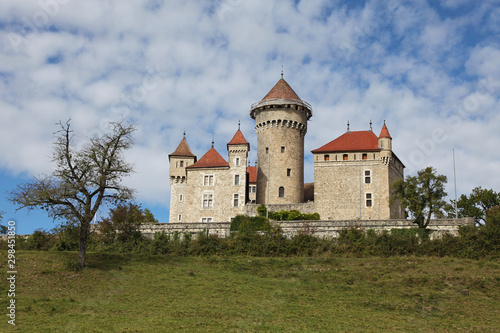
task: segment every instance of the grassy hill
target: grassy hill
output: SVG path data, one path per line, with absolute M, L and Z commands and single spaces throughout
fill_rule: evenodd
M 326 256 L 322 257 L 263 258 L 255 257 L 187 257 L 89 253 L 87 269 L 77 272 L 71 270 L 77 254 L 72 252 L 23 252 L 17 253 L 17 274 L 16 295 L 17 313 L 15 329 L 6 323 L 8 319 L 3 313 L 0 331 L 41 332 L 247 332 L 255 331 L 290 332 L 386 331 L 390 332 L 471 331 L 496 332 L 500 330 L 500 265 L 499 261 L 424 257 L 359 258 Z M 7 314 L 7 282 L 4 278 L 0 283 L 0 306 Z M 0 270 L 6 273 L 6 253 L 2 250 Z

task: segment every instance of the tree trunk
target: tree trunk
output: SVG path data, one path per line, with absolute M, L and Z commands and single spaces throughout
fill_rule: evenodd
M 432 214 L 432 206 L 430 206 L 429 211 L 425 224 L 424 228 L 425 228 L 429 225 Z
M 90 221 L 84 221 L 86 222 L 82 222 L 82 224 L 80 228 L 79 249 L 79 256 L 78 254 L 80 268 L 83 269 L 85 266 L 87 243 L 88 234 L 89 234 Z

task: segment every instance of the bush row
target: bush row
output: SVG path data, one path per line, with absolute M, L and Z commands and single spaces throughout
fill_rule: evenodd
M 131 231 L 129 235 L 112 238 L 105 234 L 90 234 L 88 244 L 88 251 L 109 252 L 186 255 L 239 255 L 262 256 L 324 255 L 383 256 L 408 255 L 448 256 L 466 258 L 474 258 L 497 257 L 500 252 L 500 227 L 476 227 L 470 226 L 460 227 L 459 236 L 446 235 L 440 239 L 430 240 L 425 230 L 415 228 L 406 230 L 394 229 L 389 232 L 376 233 L 372 230 L 365 231 L 357 228 L 342 229 L 338 238 L 320 238 L 315 236 L 313 232 L 304 231 L 291 238 L 286 238 L 278 228 L 259 220 L 258 223 L 262 223 L 261 228 L 257 228 L 247 221 L 242 221 L 240 226 L 248 225 L 226 238 L 200 233 L 196 235 L 176 233 L 169 235 L 163 233 L 155 235 L 153 240 L 146 238 L 137 231 Z M 63 250 L 78 251 L 78 245 L 75 229 L 67 228 L 56 233 L 37 231 L 25 239 L 18 238 L 15 248 L 29 250 Z M 1 240 L 0 248 L 7 249 L 6 240 Z

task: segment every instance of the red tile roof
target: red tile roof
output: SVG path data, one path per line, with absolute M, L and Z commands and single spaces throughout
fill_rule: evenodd
M 342 135 L 336 139 L 330 142 L 319 148 L 312 151 L 312 153 L 332 152 L 355 151 L 380 151 L 378 144 L 378 139 L 376 135 L 371 131 L 354 131 L 352 132 L 347 132 Z
M 233 144 L 249 144 L 246 140 L 244 136 L 240 130 L 238 130 L 235 134 L 232 139 L 228 144 L 228 145 Z
M 383 138 L 383 137 L 392 139 L 390 135 L 386 125 L 385 126 L 385 121 L 384 124 L 382 128 L 381 132 L 379 136 L 379 138 Z
M 175 151 L 171 154 L 168 156 L 183 156 L 196 157 L 191 151 L 185 137 L 183 137 L 183 138 L 178 146 Z
M 255 166 L 251 166 L 247 167 L 247 172 L 249 175 L 249 183 L 257 183 L 257 167 Z
M 202 156 L 198 162 L 187 167 L 188 168 L 201 168 L 222 167 L 228 167 L 229 163 L 225 161 L 223 157 L 212 147 L 206 154 Z
M 263 99 L 263 100 L 274 99 L 284 99 L 301 100 L 298 96 L 294 91 L 282 77 L 276 84 Z

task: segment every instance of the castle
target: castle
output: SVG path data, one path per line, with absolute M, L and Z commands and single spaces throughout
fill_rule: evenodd
M 255 128 L 257 136 L 257 166 L 248 166 L 248 156 L 250 145 L 239 128 L 227 144 L 228 162 L 212 146 L 199 160 L 191 151 L 186 139 L 185 134 L 175 151 L 169 155 L 169 172 L 171 189 L 170 210 L 170 222 L 227 222 L 237 215 L 255 213 L 256 205 L 265 204 L 273 211 L 286 207 L 304 212 L 318 212 L 323 220 L 383 220 L 405 218 L 397 201 L 390 206 L 391 183 L 404 177 L 404 166 L 392 150 L 392 139 L 384 121 L 379 137 L 374 133 L 370 121 L 370 129 L 365 131 L 350 131 L 348 126 L 347 132 L 330 142 L 312 151 L 314 163 L 314 184 L 304 184 L 304 139 L 307 132 L 307 122 L 312 116 L 312 107 L 300 98 L 282 77 L 264 98 L 251 106 L 250 117 L 255 120 Z

